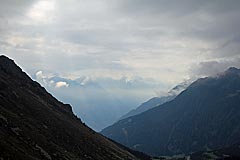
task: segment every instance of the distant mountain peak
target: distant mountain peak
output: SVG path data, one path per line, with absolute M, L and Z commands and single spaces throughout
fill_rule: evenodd
M 231 67 L 225 71 L 225 73 L 230 74 L 239 74 L 240 73 L 240 69 L 239 69 L 235 67 Z

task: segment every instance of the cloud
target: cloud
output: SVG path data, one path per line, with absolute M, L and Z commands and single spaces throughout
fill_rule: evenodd
M 183 0 L 180 2 L 176 0 L 111 0 L 101 1 L 93 0 L 89 1 L 81 0 L 73 0 L 69 1 L 63 0 L 51 0 L 47 1 L 43 0 L 29 0 L 23 1 L 9 0 L 11 1 L 0 1 L 0 52 L 4 53 L 17 61 L 29 74 L 33 75 L 40 70 L 73 78 L 82 76 L 101 77 L 106 76 L 116 78 L 120 78 L 124 76 L 131 77 L 137 77 L 152 78 L 157 81 L 163 82 L 168 86 L 173 85 L 193 76 L 200 73 L 202 63 L 215 61 L 222 64 L 223 59 L 228 60 L 233 59 L 239 55 L 240 18 L 240 1 L 236 0 L 214 0 L 210 1 L 206 0 Z
M 43 73 L 42 71 L 38 71 L 37 73 L 36 71 L 36 79 L 43 79 L 44 78 Z
M 59 81 L 61 82 L 56 82 L 56 87 L 55 85 L 56 88 L 67 87 L 70 85 L 65 82 L 63 82 Z M 51 82 L 52 82 L 52 81 L 51 80 Z
M 117 104 L 125 105 L 112 100 L 112 96 L 127 101 L 132 108 L 152 96 L 156 96 L 155 92 L 162 94 L 179 83 L 187 79 L 195 79 L 202 76 L 206 76 L 221 72 L 231 66 L 240 67 L 240 9 L 240 0 L 234 0 L 118 0 L 106 0 L 102 1 L 96 0 L 26 0 L 22 1 L 16 0 L 1 0 L 0 5 L 0 52 L 15 60 L 25 71 L 43 85 L 52 93 L 57 94 L 60 99 L 66 102 L 71 101 L 77 106 L 79 98 L 83 107 L 79 111 L 92 105 L 95 101 L 104 106 L 109 102 L 104 112 L 115 105 L 116 115 L 119 115 Z M 88 110 L 87 114 L 94 114 L 94 111 Z
M 85 77 L 81 80 L 80 84 L 82 85 L 86 85 L 87 83 L 91 81 L 91 80 L 88 76 L 86 77 Z
M 47 77 L 47 76 L 43 74 L 43 71 L 39 70 L 41 71 L 37 71 L 35 75 L 33 76 L 35 80 L 36 79 L 42 86 L 46 86 L 51 84 L 49 83 L 48 83 L 47 79 L 46 81 Z
M 208 61 L 202 62 L 194 66 L 193 65 L 191 71 L 190 69 L 191 75 L 192 75 L 196 77 L 207 76 L 217 75 L 217 74 L 222 72 L 226 70 L 230 67 L 235 67 L 240 68 L 240 56 L 229 59 L 225 59 L 212 61 Z
M 98 131 L 111 124 L 118 119 L 124 114 L 130 110 L 136 107 L 141 103 L 154 96 L 155 97 L 155 90 L 166 90 L 164 85 L 152 79 L 147 79 L 140 77 L 130 77 L 124 76 L 120 78 L 104 77 L 95 77 L 85 76 L 79 77 L 75 79 L 70 79 L 66 77 L 57 76 L 52 73 L 46 73 L 42 71 L 37 71 L 35 78 L 38 82 L 46 82 L 42 83 L 47 90 L 56 97 L 60 100 L 66 103 L 70 103 L 73 107 L 74 112 L 85 122 L 92 127 Z

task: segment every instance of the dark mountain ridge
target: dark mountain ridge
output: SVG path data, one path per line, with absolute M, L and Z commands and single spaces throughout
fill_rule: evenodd
M 174 99 L 175 97 L 185 89 L 187 88 L 190 83 L 190 81 L 186 81 L 177 85 L 170 90 L 167 94 L 167 95 L 159 97 L 154 97 L 143 103 L 135 109 L 134 109 L 130 111 L 126 114 L 121 117 L 120 120 L 125 119 L 129 117 L 137 115 L 155 107 L 163 104 Z
M 121 147 L 97 133 L 82 123 L 80 119 L 74 115 L 70 105 L 60 102 L 52 96 L 42 87 L 36 82 L 33 81 L 13 61 L 4 56 L 0 56 L 0 159 L 25 159 L 46 159 L 50 160 L 57 159 L 68 160 L 77 159 L 86 160 L 127 159 L 135 160 L 140 159 L 132 153 L 138 153 L 131 150 Z M 150 158 L 142 154 L 138 154 L 145 159 Z
M 146 111 L 155 107 L 164 103 L 173 99 L 175 97 L 173 96 L 165 96 L 163 97 L 154 97 L 143 103 L 138 107 L 137 108 L 130 111 L 126 114 L 121 117 L 120 120 L 123 119 L 125 119 L 129 117 L 137 115 Z
M 188 154 L 192 152 L 216 149 L 232 145 L 240 141 L 240 136 L 240 70 L 236 68 L 229 68 L 228 70 L 214 77 L 201 78 L 193 83 L 184 91 L 173 100 L 135 116 L 122 120 L 103 130 L 102 133 L 108 137 L 120 143 L 152 155 L 163 155 Z

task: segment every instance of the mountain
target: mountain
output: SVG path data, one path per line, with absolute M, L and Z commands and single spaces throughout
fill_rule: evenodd
M 147 80 L 135 77 L 130 79 L 125 77 L 118 79 L 109 78 L 103 77 L 93 78 L 86 76 L 75 77 L 75 79 L 71 79 L 62 77 L 53 73 L 46 73 L 40 70 L 34 75 L 32 77 L 49 91 L 53 95 L 61 101 L 71 104 L 73 107 L 73 111 L 77 116 L 81 117 L 82 121 L 96 131 L 99 131 L 108 126 L 111 125 L 120 119 L 120 117 L 130 111 L 147 97 L 152 96 L 152 91 L 156 88 L 160 88 L 161 84 L 157 83 L 152 80 Z
M 173 99 L 175 97 L 173 96 L 166 96 L 162 97 L 154 97 L 149 100 L 148 101 L 143 103 L 138 107 L 137 108 L 130 111 L 126 114 L 119 119 L 125 119 L 129 117 L 134 116 L 146 111 L 155 107 L 164 103 Z
M 239 160 L 240 158 L 240 144 L 235 144 L 230 146 L 229 146 L 215 150 L 209 151 L 201 151 L 190 154 L 190 156 L 189 156 L 191 160 L 201 160 L 205 159 L 220 160 Z
M 185 89 L 186 89 L 189 84 L 189 81 L 186 81 L 179 84 L 173 88 L 169 91 L 167 96 L 158 97 L 154 97 L 143 103 L 138 107 L 137 108 L 130 111 L 126 114 L 121 117 L 120 120 L 123 119 L 125 119 L 129 117 L 137 115 L 155 107 L 165 103 L 172 100 L 180 93 Z
M 200 151 L 192 153 L 188 155 L 180 154 L 181 155 L 167 156 L 154 157 L 154 160 L 239 160 L 240 158 L 240 144 L 234 144 L 234 145 L 222 148 L 220 148 L 216 150 Z
M 41 84 L 52 94 L 60 100 L 68 103 L 72 105 L 74 113 L 81 118 L 83 122 L 96 131 L 99 131 L 104 128 L 112 124 L 118 120 L 121 116 L 129 110 L 127 107 L 121 107 L 123 106 L 127 106 L 122 103 L 123 102 L 111 94 L 109 92 L 96 82 L 89 79 L 90 78 L 85 78 L 72 80 L 64 78 L 58 76 L 48 77 L 42 73 L 40 70 L 33 78 L 37 80 Z M 65 86 L 59 87 L 55 87 L 60 83 L 65 84 Z
M 63 160 L 74 160 L 78 159 L 85 160 L 108 160 L 127 159 L 131 160 L 144 159 L 148 159 L 148 157 L 138 152 L 133 151 L 117 144 L 105 138 L 88 127 L 78 118 L 73 114 L 71 106 L 58 101 L 36 82 L 32 81 L 13 61 L 4 56 L 0 56 L 0 159 L 37 160 L 41 159 L 52 160 L 58 159 Z
M 103 130 L 101 133 L 110 138 L 118 142 L 127 146 L 152 155 L 165 155 L 188 154 L 192 152 L 199 151 L 212 150 L 232 145 L 240 141 L 240 70 L 236 68 L 229 68 L 228 70 L 214 77 L 201 78 L 193 83 L 173 100 L 164 104 L 135 116 L 122 120 Z
M 58 98 L 62 101 L 67 102 L 74 106 L 73 109 L 74 113 L 81 117 L 82 121 L 96 131 L 99 131 L 104 128 L 112 124 L 117 121 L 122 114 L 126 113 L 127 108 L 122 107 L 120 106 L 125 106 L 120 100 L 113 96 L 103 88 L 96 83 L 95 82 L 91 84 L 83 85 L 76 81 L 68 82 L 70 81 L 66 79 L 58 80 L 55 77 L 48 80 L 50 81 L 54 80 L 56 82 L 60 81 L 61 82 L 66 82 L 70 85 L 67 87 L 58 88 L 52 87 L 46 87 L 48 91 Z
M 188 79 L 190 80 L 186 80 L 172 88 L 169 92 L 168 90 L 168 95 L 175 96 L 175 97 L 187 88 L 193 81 L 192 79 Z

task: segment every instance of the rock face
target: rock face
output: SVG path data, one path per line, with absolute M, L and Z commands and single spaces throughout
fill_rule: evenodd
M 61 159 L 104 160 L 130 159 L 132 160 L 141 159 L 136 157 L 135 153 L 144 157 L 146 156 L 117 145 L 94 131 L 81 122 L 72 112 L 71 106 L 60 102 L 52 96 L 42 87 L 36 82 L 32 81 L 13 61 L 4 56 L 0 56 L 0 159 L 16 159 L 20 160 L 35 159 L 33 160 L 42 159 L 50 160 Z M 148 159 L 147 155 L 144 159 Z
M 120 143 L 152 155 L 172 155 L 184 153 L 188 154 L 192 152 L 208 150 L 212 150 L 229 146 L 239 143 L 240 139 L 240 70 L 235 68 L 231 68 L 216 77 L 211 77 L 200 79 L 191 84 L 190 86 L 173 100 L 164 104 L 135 116 L 122 120 L 103 130 L 102 133 L 108 137 Z

